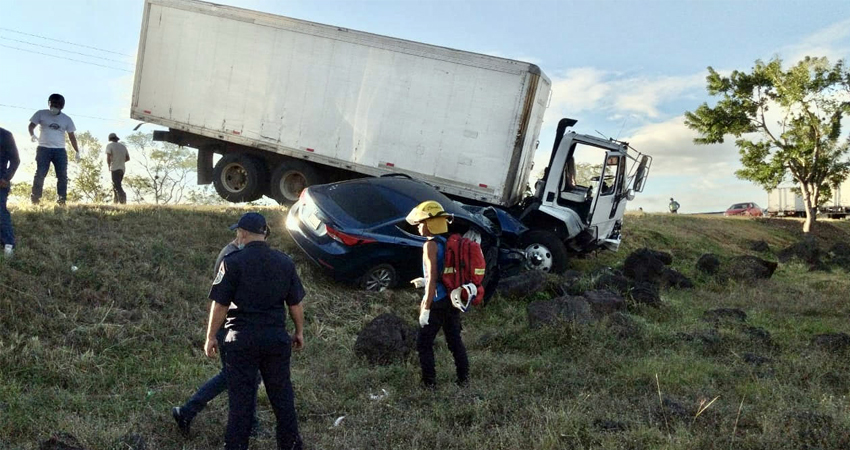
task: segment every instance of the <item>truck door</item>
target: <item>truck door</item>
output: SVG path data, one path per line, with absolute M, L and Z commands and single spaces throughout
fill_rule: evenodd
M 606 152 L 606 157 L 599 177 L 596 181 L 594 202 L 591 211 L 591 216 L 588 221 L 591 228 L 596 228 L 597 238 L 602 239 L 609 235 L 619 217 L 618 211 L 625 207 L 625 199 L 622 194 L 625 182 L 625 156 L 615 152 Z

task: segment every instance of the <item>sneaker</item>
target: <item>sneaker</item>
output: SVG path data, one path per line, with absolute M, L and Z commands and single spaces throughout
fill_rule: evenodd
M 185 436 L 189 436 L 191 420 L 183 415 L 180 407 L 173 407 L 171 411 L 180 432 Z
M 4 257 L 8 258 L 12 257 L 14 253 L 14 249 L 13 245 L 9 244 L 4 245 L 3 253 Z

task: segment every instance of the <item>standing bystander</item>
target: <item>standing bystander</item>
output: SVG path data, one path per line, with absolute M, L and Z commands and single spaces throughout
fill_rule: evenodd
M 14 233 L 11 219 L 11 215 L 7 207 L 7 201 L 11 186 L 11 181 L 20 163 L 20 159 L 13 135 L 7 130 L 0 128 L 0 244 L 2 244 L 4 257 L 8 258 L 12 257 L 14 251 L 15 241 Z
M 126 204 L 126 194 L 122 187 L 122 182 L 125 172 L 125 163 L 130 160 L 129 153 L 125 145 L 119 142 L 119 139 L 115 133 L 110 133 L 107 139 L 111 142 L 106 146 L 105 152 L 107 156 L 107 167 L 109 171 L 110 169 L 113 188 L 113 203 Z
M 71 118 L 61 112 L 65 105 L 65 100 L 62 95 L 53 93 L 49 96 L 48 103 L 49 109 L 39 110 L 31 117 L 28 129 L 32 142 L 38 142 L 36 157 L 36 171 L 33 182 L 31 200 L 33 204 L 38 204 L 42 196 L 43 184 L 51 163 L 54 167 L 57 179 L 57 204 L 65 205 L 67 194 L 67 155 L 65 147 L 65 138 L 66 132 L 70 142 L 76 153 L 76 160 L 79 161 L 81 156 L 74 132 L 76 128 Z M 39 136 L 34 135 L 35 127 L 39 125 Z

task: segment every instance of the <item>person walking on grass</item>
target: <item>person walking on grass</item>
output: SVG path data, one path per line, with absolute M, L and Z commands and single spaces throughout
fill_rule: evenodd
M 67 155 L 65 147 L 65 137 L 66 133 L 71 144 L 76 153 L 76 161 L 79 161 L 81 157 L 76 138 L 74 133 L 76 129 L 72 119 L 61 112 L 65 105 L 65 100 L 62 95 L 53 93 L 48 99 L 49 109 L 39 110 L 31 117 L 28 129 L 32 142 L 38 142 L 36 157 L 36 172 L 34 177 L 31 195 L 32 204 L 39 204 L 42 194 L 44 180 L 52 163 L 56 173 L 57 181 L 57 202 L 60 206 L 65 204 L 67 195 Z M 39 133 L 38 137 L 33 133 L 38 125 Z
M 107 159 L 107 167 L 111 174 L 111 178 L 113 186 L 113 203 L 118 204 L 126 204 L 126 194 L 122 187 L 122 182 L 125 172 L 125 163 L 130 160 L 129 153 L 125 145 L 119 142 L 119 139 L 115 133 L 110 133 L 107 139 L 111 142 L 106 146 L 105 152 Z
M 669 212 L 672 214 L 677 214 L 678 211 L 681 205 L 672 198 L 670 198 L 670 202 L 668 206 Z
M 413 208 L 406 218 L 409 224 L 418 226 L 419 234 L 427 238 L 423 246 L 423 269 L 425 293 L 420 304 L 419 324 L 422 328 L 417 336 L 417 347 L 422 375 L 422 385 L 427 388 L 434 388 L 436 384 L 436 366 L 433 347 L 439 329 L 443 330 L 448 346 L 453 356 L 456 369 L 456 383 L 461 386 L 468 384 L 469 363 L 465 347 L 461 337 L 461 321 L 460 310 L 453 306 L 446 288 L 440 280 L 443 269 L 445 255 L 446 239 L 440 235 L 448 232 L 447 214 L 437 201 L 426 201 Z
M 222 346 L 226 333 L 225 328 L 221 327 L 216 333 L 216 340 L 219 346 L 222 366 L 220 371 L 201 386 L 194 395 L 187 400 L 183 405 L 172 408 L 172 416 L 175 420 L 178 428 L 184 436 L 189 436 L 191 424 L 196 415 L 202 411 L 210 401 L 227 390 L 227 382 L 225 358 L 225 352 Z M 238 239 L 234 239 L 220 250 L 213 267 L 217 270 L 225 256 L 229 255 L 239 250 Z M 260 431 L 259 423 L 255 414 L 252 420 L 252 435 L 257 435 Z M 268 227 L 265 234 L 265 239 L 269 237 Z
M 210 291 L 211 304 L 204 352 L 209 357 L 214 357 L 220 349 L 215 335 L 224 323 L 226 334 L 221 349 L 225 354 L 229 403 L 228 422 L 225 437 L 225 449 L 248 449 L 251 420 L 255 413 L 259 370 L 276 418 L 276 434 L 278 449 L 301 449 L 303 445 L 299 431 L 290 374 L 291 349 L 300 350 L 304 345 L 303 327 L 304 321 L 302 302 L 305 292 L 292 260 L 282 252 L 271 249 L 265 241 L 267 226 L 265 218 L 260 213 L 246 213 L 230 228 L 237 230 L 237 244 L 242 249 L 224 257 Z M 286 315 L 287 308 L 295 325 L 295 332 L 290 336 L 286 330 Z
M 11 215 L 7 207 L 7 202 L 11 187 L 11 181 L 15 174 L 20 162 L 18 151 L 12 133 L 0 127 L 0 243 L 3 249 L 3 256 L 6 258 L 11 258 L 13 254 L 15 245 L 15 237 L 11 219 Z

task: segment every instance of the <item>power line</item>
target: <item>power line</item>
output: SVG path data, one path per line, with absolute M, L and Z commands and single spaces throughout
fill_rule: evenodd
M 0 39 L 17 42 L 21 43 L 54 50 L 62 51 L 68 53 L 84 56 L 92 58 L 101 59 L 107 61 L 130 65 L 134 64 L 124 61 L 116 60 L 94 55 L 87 54 L 64 49 L 55 47 L 48 46 L 31 42 L 14 39 L 9 38 L 0 36 Z
M 0 30 L 11 32 L 38 38 L 53 41 L 76 46 L 83 47 L 104 52 L 109 53 L 116 54 L 122 56 L 131 57 L 133 56 L 113 51 L 103 49 L 96 47 L 64 41 L 43 36 L 28 33 L 6 28 L 4 27 L 0 27 Z
M 129 70 L 95 63 L 61 56 L 54 55 L 16 47 L 0 44 L 0 47 L 4 47 L 21 51 L 38 54 L 46 56 L 78 62 L 91 65 L 122 71 L 130 73 L 133 73 L 134 71 Z
M 78 114 L 73 114 L 74 117 L 80 117 L 85 118 L 105 121 L 122 122 L 126 122 L 133 121 L 133 119 L 113 119 L 82 115 Z M 3 104 L 0 104 L 0 107 L 4 107 L 32 111 L 36 111 L 40 108 L 30 108 L 19 106 Z

